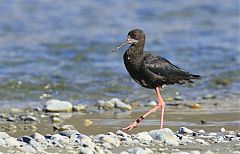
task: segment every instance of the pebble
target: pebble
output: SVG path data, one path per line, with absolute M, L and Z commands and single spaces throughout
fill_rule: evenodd
M 177 137 L 175 136 L 172 130 L 168 128 L 163 128 L 165 129 L 157 130 L 153 130 L 149 132 L 149 134 L 152 138 L 156 140 L 161 140 L 159 141 L 163 142 L 168 145 L 174 146 L 178 146 L 179 144 Z
M 225 128 L 221 128 L 220 131 L 221 132 L 225 132 L 226 131 Z
M 184 99 L 182 97 L 178 95 L 179 96 L 175 96 L 174 99 L 175 100 L 179 101 Z
M 99 109 L 103 109 L 108 110 L 114 108 L 114 107 L 118 109 L 125 110 L 130 110 L 132 109 L 131 105 L 126 104 L 119 99 L 117 98 L 113 98 L 107 101 L 102 100 L 98 101 L 97 105 Z
M 36 132 L 30 136 L 37 141 L 45 140 L 45 138 L 42 134 Z
M 73 107 L 73 106 L 70 102 L 57 100 L 52 99 L 54 100 L 50 100 L 45 103 L 44 109 L 49 112 L 71 112 Z
M 132 148 L 127 150 L 129 152 L 127 153 L 134 154 L 147 154 L 147 152 L 145 152 L 145 150 L 143 148 L 139 147 L 134 147 L 136 148 Z
M 79 105 L 74 105 L 73 107 L 73 111 L 78 112 L 85 110 L 86 106 L 81 104 L 77 104 Z
M 120 130 L 115 133 L 109 131 L 106 135 L 104 134 L 99 134 L 95 136 L 88 136 L 80 133 L 76 130 L 70 130 L 75 126 L 69 125 L 65 125 L 65 128 L 68 129 L 52 135 L 49 134 L 45 136 L 36 132 L 29 136 L 22 136 L 15 138 L 10 136 L 4 132 L 0 132 L 0 147 L 12 149 L 16 149 L 15 153 L 46 153 L 50 151 L 55 150 L 59 153 L 74 153 L 76 152 L 84 154 L 97 154 L 105 154 L 119 153 L 118 150 L 122 150 L 121 154 L 150 154 L 155 153 L 188 154 L 200 154 L 199 150 L 188 151 L 184 151 L 183 145 L 191 144 L 191 146 L 195 144 L 199 144 L 206 145 L 222 143 L 224 147 L 224 144 L 229 144 L 229 142 L 235 143 L 239 143 L 239 137 L 236 136 L 239 131 L 234 131 L 222 133 L 218 132 L 204 133 L 195 136 L 189 135 L 190 131 L 185 131 L 189 129 L 185 127 L 180 127 L 177 135 L 170 129 L 166 128 L 159 130 L 152 130 L 148 132 L 142 132 L 135 134 L 130 135 Z M 240 145 L 234 145 L 232 149 L 226 149 L 230 153 L 237 150 L 233 148 Z M 215 153 L 209 150 L 210 151 L 201 151 L 208 154 Z M 178 150 L 175 146 L 177 146 L 180 145 Z
M 120 100 L 118 98 L 114 98 L 110 100 L 110 101 L 114 102 L 115 106 L 115 108 L 117 108 L 123 110 L 130 110 L 133 108 L 129 105 L 124 103 Z
M 150 141 L 154 139 L 149 135 L 149 133 L 148 132 L 143 132 L 136 134 L 136 138 L 139 140 L 143 140 Z
M 27 122 L 39 122 L 39 118 L 38 120 L 37 118 L 30 115 L 20 115 L 19 117 L 22 121 Z
M 205 131 L 201 129 L 201 130 L 196 131 L 199 133 L 205 133 Z
M 144 106 L 156 106 L 157 104 L 157 102 L 155 101 L 151 101 L 149 102 Z
M 66 136 L 70 138 L 72 136 L 70 135 L 76 134 L 80 134 L 78 131 L 74 130 L 63 130 L 65 131 L 61 131 L 59 134 L 63 136 Z
M 0 132 L 0 138 L 3 139 L 10 138 L 10 136 L 6 133 L 4 132 Z
M 183 133 L 191 134 L 195 131 L 192 131 L 192 130 L 185 127 L 181 127 L 178 132 L 180 134 L 185 134 Z
M 89 126 L 93 124 L 94 123 L 90 120 L 89 119 L 85 119 L 84 122 L 84 126 L 88 127 Z
M 215 99 L 216 97 L 216 96 L 212 94 L 208 94 L 202 97 L 204 99 Z
M 101 100 L 99 101 L 98 101 L 97 105 L 99 109 L 103 109 L 108 110 L 113 108 L 114 107 L 114 103 L 110 101 L 107 101 Z

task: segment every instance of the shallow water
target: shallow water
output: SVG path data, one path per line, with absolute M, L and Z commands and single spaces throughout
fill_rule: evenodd
M 110 51 L 125 40 L 127 32 L 134 28 L 139 28 L 144 30 L 147 36 L 145 48 L 167 58 L 172 62 L 190 72 L 202 75 L 203 79 L 197 82 L 195 86 L 178 86 L 170 87 L 164 92 L 164 96 L 175 95 L 175 91 L 180 91 L 184 99 L 194 99 L 209 93 L 219 95 L 240 94 L 240 65 L 239 28 L 239 2 L 235 0 L 207 0 L 199 1 L 195 0 L 181 1 L 174 0 L 168 1 L 141 1 L 135 2 L 106 0 L 108 1 L 90 1 L 86 0 L 80 1 L 35 1 L 24 0 L 20 1 L 0 1 L 0 8 L 1 12 L 0 23 L 0 103 L 3 107 L 35 105 L 41 106 L 48 97 L 40 97 L 44 94 L 49 94 L 50 98 L 66 100 L 76 103 L 94 103 L 98 100 L 112 97 L 125 98 L 142 102 L 154 98 L 151 90 L 146 90 L 134 83 L 127 73 L 123 64 L 122 55 L 125 47 L 118 53 L 114 54 Z

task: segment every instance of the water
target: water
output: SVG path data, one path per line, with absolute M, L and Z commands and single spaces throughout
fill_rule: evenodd
M 131 100 L 138 99 L 143 102 L 148 99 L 154 99 L 152 91 L 142 88 L 133 82 L 127 73 L 123 64 L 122 55 L 126 48 L 121 49 L 118 53 L 114 54 L 110 51 L 125 40 L 128 32 L 134 28 L 144 29 L 147 37 L 145 48 L 168 59 L 175 64 L 192 73 L 203 75 L 203 79 L 197 82 L 195 87 L 183 86 L 176 86 L 168 88 L 163 95 L 173 95 L 177 90 L 186 99 L 197 98 L 209 93 L 220 95 L 236 94 L 240 94 L 240 76 L 239 17 L 239 0 L 205 0 L 201 1 L 195 0 L 180 1 L 175 0 L 165 1 L 115 1 L 111 0 L 99 1 L 82 0 L 68 1 L 59 0 L 53 1 L 42 0 L 36 1 L 27 0 L 17 1 L 0 1 L 0 104 L 7 107 L 12 106 L 42 105 L 49 97 L 40 97 L 45 93 L 51 98 L 66 100 L 76 103 L 94 103 L 98 100 L 112 97 L 127 98 Z

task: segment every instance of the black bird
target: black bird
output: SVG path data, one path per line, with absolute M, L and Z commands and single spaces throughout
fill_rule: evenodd
M 200 79 L 200 75 L 194 75 L 184 71 L 164 58 L 144 51 L 145 35 L 143 31 L 138 29 L 133 29 L 128 34 L 127 40 L 122 44 L 113 50 L 113 52 L 116 51 L 123 46 L 127 44 L 132 44 L 125 52 L 123 57 L 125 66 L 131 77 L 139 84 L 143 87 L 151 89 L 155 89 L 157 96 L 157 106 L 153 108 L 139 118 L 128 126 L 121 130 L 130 130 L 133 128 L 137 127 L 137 123 L 141 122 L 146 117 L 157 109 L 161 109 L 160 129 L 164 128 L 163 127 L 163 121 L 165 104 L 163 99 L 160 94 L 160 88 L 166 85 L 177 84 L 193 83 L 192 79 Z

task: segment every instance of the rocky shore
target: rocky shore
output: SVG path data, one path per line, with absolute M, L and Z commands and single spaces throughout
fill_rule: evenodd
M 82 104 L 74 105 L 70 102 L 57 100 L 49 100 L 41 107 L 30 107 L 23 109 L 15 108 L 5 111 L 1 111 L 0 116 L 0 153 L 68 153 L 91 154 L 109 154 L 113 153 L 130 154 L 167 153 L 178 154 L 213 154 L 240 153 L 240 131 L 239 127 L 232 127 L 237 129 L 232 130 L 227 127 L 223 128 L 214 125 L 210 123 L 207 116 L 202 116 L 207 120 L 202 120 L 197 127 L 192 128 L 178 127 L 174 132 L 173 127 L 168 127 L 168 124 L 165 129 L 160 130 L 155 127 L 147 127 L 143 125 L 129 132 L 124 132 L 119 129 L 127 122 L 134 120 L 137 117 L 133 114 L 133 110 L 137 111 L 138 115 L 142 114 L 142 109 L 150 108 L 157 104 L 153 100 L 146 104 L 139 104 L 135 102 L 125 102 L 117 98 L 113 98 L 109 100 L 99 100 L 96 104 L 87 106 Z M 175 112 L 180 109 L 184 114 L 192 112 L 192 119 L 198 119 L 193 116 L 198 112 L 208 111 L 210 106 L 228 109 L 226 104 L 215 105 L 217 101 L 212 97 L 204 98 L 204 101 L 192 102 L 183 101 L 179 98 L 172 98 L 177 101 L 173 103 L 168 103 L 168 107 L 167 118 L 171 118 L 171 113 L 171 109 Z M 231 108 L 228 110 L 220 110 L 224 113 L 220 115 L 227 115 L 228 111 L 232 113 L 229 117 L 234 121 L 233 115 L 237 118 L 238 108 L 233 108 L 239 103 L 238 98 L 231 98 Z M 202 129 L 203 127 L 207 128 L 209 122 L 212 128 L 211 131 Z M 114 122 L 118 120 L 121 126 L 115 126 Z M 130 120 L 120 120 L 125 117 L 129 117 Z M 173 115 L 172 117 L 176 119 L 177 115 Z M 102 125 L 101 121 L 106 121 Z M 218 117 L 222 119 L 225 117 Z M 113 119 L 108 119 L 110 117 Z
M 198 154 L 202 153 L 206 154 L 229 153 L 239 153 L 240 145 L 240 131 L 228 131 L 222 128 L 217 132 L 212 132 L 208 133 L 203 130 L 194 131 L 182 126 L 177 133 L 168 128 L 165 128 L 161 130 L 152 130 L 148 132 L 142 132 L 130 135 L 120 130 L 114 133 L 110 132 L 103 134 L 92 135 L 88 136 L 83 134 L 76 130 L 68 129 L 55 134 L 51 134 L 43 135 L 36 132 L 29 136 L 12 137 L 4 132 L 0 132 L 0 149 L 2 153 L 68 153 L 91 154 L 110 154 L 114 153 L 127 154 L 143 154 L 160 153 L 183 154 Z M 219 145 L 219 148 L 213 148 Z

